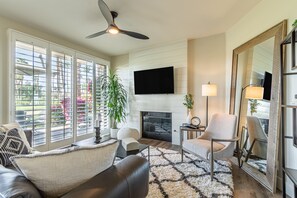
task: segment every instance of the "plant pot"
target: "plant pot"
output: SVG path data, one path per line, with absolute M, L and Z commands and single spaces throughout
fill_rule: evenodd
M 191 109 L 190 111 L 189 109 L 188 114 L 186 121 L 187 124 L 191 124 L 191 120 L 193 116 L 192 117 Z
M 117 134 L 119 130 L 120 129 L 112 129 L 111 127 L 110 132 L 110 137 L 113 138 L 117 138 Z

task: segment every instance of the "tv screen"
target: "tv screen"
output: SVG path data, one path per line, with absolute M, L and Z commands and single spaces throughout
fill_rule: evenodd
M 169 67 L 154 69 L 147 70 L 137 71 L 134 72 L 134 80 L 135 94 L 167 94 L 174 93 L 174 67 L 172 66 L 170 67 Z
M 263 98 L 265 100 L 270 100 L 271 98 L 271 88 L 272 78 L 272 74 L 268 72 L 265 72 L 264 77 L 263 83 L 262 85 L 264 89 Z

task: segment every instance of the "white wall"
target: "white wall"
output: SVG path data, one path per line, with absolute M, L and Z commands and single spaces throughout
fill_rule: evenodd
M 8 95 L 8 84 L 10 79 L 8 69 L 8 38 L 7 29 L 13 29 L 51 42 L 83 52 L 103 59 L 110 60 L 110 57 L 97 51 L 86 48 L 67 40 L 54 35 L 39 31 L 35 29 L 29 27 L 7 19 L 0 16 L 0 124 L 8 122 L 9 116 Z
M 244 43 L 268 29 L 285 19 L 288 19 L 288 32 L 290 31 L 292 22 L 297 18 L 297 14 L 296 10 L 297 6 L 297 0 L 263 0 L 255 6 L 249 13 L 234 25 L 230 29 L 226 31 L 226 67 L 227 65 L 226 74 L 226 94 L 230 93 L 231 76 L 232 60 L 232 50 Z M 290 159 L 287 158 L 287 163 L 293 168 L 297 168 L 297 164 L 292 162 L 297 162 L 297 149 L 290 146 L 287 150 L 287 156 L 290 156 Z M 293 188 L 291 183 L 287 187 L 288 193 L 293 197 Z M 228 109 L 229 103 L 229 97 L 226 101 L 226 109 Z M 292 141 L 289 140 L 288 144 L 292 145 Z
M 201 96 L 201 85 L 209 82 L 217 84 L 218 88 L 218 96 L 209 98 L 209 119 L 213 113 L 220 112 L 225 112 L 225 81 L 226 83 L 225 74 L 225 34 L 220 34 L 213 36 L 186 41 L 185 40 L 152 47 L 134 52 L 127 55 L 112 57 L 111 62 L 111 67 L 118 70 L 118 73 L 122 79 L 124 84 L 130 83 L 128 87 L 129 93 L 129 115 L 126 124 L 133 127 L 140 129 L 140 111 L 155 111 L 172 112 L 173 124 L 173 144 L 179 144 L 179 137 L 178 133 L 180 125 L 186 121 L 186 108 L 182 105 L 184 95 L 190 93 L 194 95 L 195 104 L 192 114 L 201 118 L 202 124 L 205 124 L 206 98 Z M 175 66 L 175 94 L 163 95 L 165 94 L 153 95 L 134 95 L 133 71 L 142 70 L 162 67 Z
M 194 110 L 191 114 L 198 116 L 201 120 L 202 124 L 205 124 L 206 118 L 206 98 L 201 95 L 202 84 L 206 84 L 209 82 L 213 83 L 217 85 L 218 91 L 217 96 L 213 97 L 209 97 L 209 109 L 208 116 L 210 120 L 212 114 L 217 113 L 225 113 L 225 103 L 226 95 L 225 88 L 226 90 L 225 84 L 226 80 L 224 75 L 226 70 L 225 65 L 225 35 L 223 34 L 216 35 L 192 40 L 188 41 L 188 92 L 194 95 L 194 102 L 195 100 Z
M 126 124 L 129 126 L 134 127 L 140 130 L 141 124 L 140 115 L 141 111 L 147 111 L 170 112 L 172 113 L 172 144 L 179 144 L 179 126 L 186 120 L 186 108 L 182 105 L 183 101 L 183 97 L 187 92 L 187 40 L 182 40 L 162 45 L 144 49 L 129 53 L 129 59 L 127 55 L 112 57 L 111 64 L 112 68 L 116 68 L 124 84 L 130 83 L 128 88 L 129 92 L 128 100 L 129 102 L 129 113 Z M 164 94 L 142 95 L 134 95 L 134 71 L 165 67 L 169 66 L 174 66 L 174 82 L 175 86 L 174 90 L 175 94 Z

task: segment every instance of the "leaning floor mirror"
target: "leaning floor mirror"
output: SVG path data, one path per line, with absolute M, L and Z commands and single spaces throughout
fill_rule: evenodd
M 232 77 L 231 82 L 230 105 L 230 114 L 234 114 L 238 115 L 238 119 L 237 133 L 240 138 L 241 157 L 242 163 L 242 169 L 258 181 L 264 186 L 272 192 L 276 191 L 277 172 L 280 167 L 278 163 L 279 131 L 280 99 L 280 44 L 286 34 L 286 21 L 283 21 L 254 38 L 233 50 Z M 257 88 L 260 93 L 261 97 L 255 96 L 257 89 L 250 93 L 251 87 Z

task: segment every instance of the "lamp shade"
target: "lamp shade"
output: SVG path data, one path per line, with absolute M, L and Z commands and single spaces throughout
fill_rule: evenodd
M 245 98 L 250 99 L 263 99 L 264 88 L 262 87 L 255 87 L 249 86 L 251 87 L 247 87 L 246 90 Z
M 202 87 L 202 96 L 217 96 L 217 86 L 214 84 L 203 84 Z

